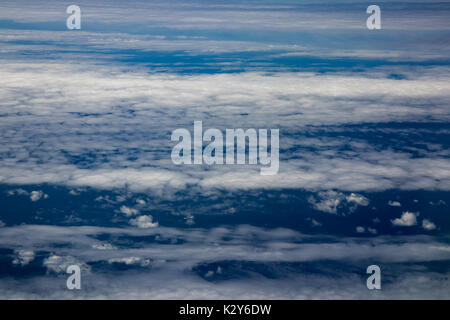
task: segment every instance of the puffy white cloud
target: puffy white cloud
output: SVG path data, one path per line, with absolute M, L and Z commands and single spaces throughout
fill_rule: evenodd
M 353 193 L 350 194 L 350 195 L 346 197 L 347 202 L 352 202 L 358 205 L 362 206 L 366 206 L 368 205 L 370 201 L 365 197 L 361 195 Z
M 132 225 L 136 226 L 139 228 L 151 228 L 158 227 L 158 222 L 153 222 L 153 217 L 150 215 L 143 215 L 134 219 L 130 219 L 129 223 Z
M 328 191 L 326 192 L 319 192 L 318 195 L 320 200 L 318 202 L 314 197 L 310 197 L 308 200 L 310 204 L 311 203 L 315 209 L 321 211 L 333 214 L 337 214 L 337 209 L 341 202 L 345 198 L 343 194 L 335 191 Z
M 389 201 L 388 204 L 390 206 L 396 207 L 400 207 L 401 205 L 401 203 L 397 201 Z
M 341 214 L 352 213 L 359 206 L 367 206 L 371 202 L 367 198 L 362 195 L 353 193 L 347 196 L 343 193 L 331 190 L 324 192 L 319 192 L 316 197 L 312 196 L 308 198 L 308 202 L 317 210 L 333 214 L 337 214 L 339 208 L 347 210 Z
M 44 199 L 48 198 L 48 195 L 46 194 L 41 190 L 36 190 L 38 191 L 32 191 L 30 194 L 30 200 L 34 202 L 35 202 L 39 200 L 42 198 L 44 198 Z
M 35 252 L 32 250 L 15 250 L 15 252 L 16 256 L 12 262 L 14 264 L 19 264 L 22 266 L 29 264 L 29 263 L 35 259 Z
M 71 256 L 65 256 L 67 255 L 60 256 L 55 254 L 51 254 L 50 256 L 45 259 L 44 258 L 43 264 L 48 270 L 49 271 L 56 273 L 65 273 L 66 271 L 68 266 L 73 265 L 78 265 L 82 271 L 89 271 L 90 267 L 86 264 L 82 262 Z
M 134 208 L 132 208 L 128 207 L 124 205 L 120 207 L 120 212 L 126 215 L 126 216 L 130 216 L 137 215 L 139 214 L 139 210 Z
M 142 206 L 145 206 L 147 204 L 145 200 L 141 199 L 136 199 L 136 203 Z
M 430 231 L 436 229 L 436 225 L 434 223 L 427 219 L 424 219 L 422 222 L 422 227 L 426 230 Z
M 417 219 L 418 213 L 415 213 L 406 211 L 404 212 L 403 212 L 400 218 L 397 218 L 391 221 L 394 226 L 408 227 L 413 226 L 417 224 Z
M 69 191 L 69 194 L 75 196 L 81 195 L 79 194 L 81 193 L 77 190 L 73 189 Z

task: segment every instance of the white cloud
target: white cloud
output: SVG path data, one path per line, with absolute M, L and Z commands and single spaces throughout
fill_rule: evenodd
M 361 195 L 353 193 L 350 194 L 350 195 L 346 197 L 347 202 L 352 202 L 358 205 L 362 206 L 366 206 L 369 204 L 369 200 L 365 197 Z
M 5 226 L 6 224 L 2 221 L 0 219 L 0 228 Z
M 27 250 L 54 251 L 44 262 L 51 273 L 41 278 L 33 277 L 33 287 L 29 281 L 11 281 L 4 277 L 0 283 L 0 297 L 10 298 L 23 296 L 38 298 L 50 297 L 61 298 L 71 294 L 57 287 L 61 282 L 52 277 L 52 273 L 64 273 L 68 264 L 86 264 L 102 261 L 140 266 L 148 265 L 151 256 L 152 277 L 146 272 L 120 273 L 113 275 L 102 272 L 82 272 L 84 281 L 91 284 L 93 289 L 79 293 L 87 297 L 158 298 L 205 297 L 224 297 L 256 298 L 311 297 L 370 297 L 363 281 L 358 277 L 352 278 L 351 273 L 340 273 L 339 268 L 330 273 L 286 275 L 286 281 L 261 278 L 256 282 L 251 280 L 225 281 L 220 283 L 205 281 L 188 271 L 202 263 L 218 261 L 251 261 L 255 263 L 290 262 L 351 261 L 357 266 L 361 262 L 372 261 L 393 266 L 423 262 L 447 261 L 450 257 L 450 245 L 430 236 L 381 236 L 355 239 L 351 238 L 316 235 L 307 235 L 288 229 L 267 229 L 248 226 L 225 227 L 208 229 L 196 228 L 168 228 L 164 227 L 144 229 L 132 228 L 70 227 L 36 225 L 23 225 L 4 228 L 0 234 L 0 246 L 19 250 L 25 246 Z M 435 282 L 436 274 L 431 271 L 419 272 L 415 269 L 399 270 L 395 271 L 399 277 L 391 285 L 387 284 L 382 291 L 383 297 L 448 297 L 448 283 Z M 115 238 L 159 235 L 167 239 L 182 238 L 184 243 L 157 245 L 153 242 L 143 244 L 139 247 L 120 247 L 116 250 L 99 250 L 92 247 L 98 243 L 97 235 L 109 235 L 112 244 Z M 54 244 L 60 242 L 63 236 L 71 240 L 72 247 L 55 248 Z M 114 277 L 114 289 L 109 285 L 112 277 Z M 216 266 L 208 270 L 218 270 Z M 228 271 L 221 269 L 222 275 Z M 428 281 L 418 281 L 419 277 Z M 439 277 L 446 276 L 440 272 Z
M 374 235 L 377 234 L 377 230 L 375 228 L 367 227 L 367 230 L 366 228 L 361 226 L 357 226 L 356 229 L 357 233 L 365 233 L 366 231 Z
M 7 192 L 9 196 L 18 195 L 26 195 L 30 194 L 25 190 L 20 188 L 12 190 L 8 190 L 8 192 Z
M 396 207 L 400 207 L 401 205 L 401 203 L 397 201 L 389 201 L 388 204 L 390 206 Z
M 413 226 L 417 224 L 417 217 L 418 213 L 414 213 L 406 211 L 404 212 L 403 212 L 400 218 L 397 218 L 391 221 L 394 226 L 399 226 L 406 227 Z
M 357 232 L 360 233 L 364 233 L 365 232 L 365 228 L 361 226 L 357 226 L 356 229 Z
M 129 223 L 132 225 L 136 226 L 139 228 L 151 228 L 158 227 L 158 222 L 153 222 L 153 217 L 150 215 L 142 215 L 144 216 L 140 216 L 134 219 L 130 219 Z
M 92 248 L 100 250 L 109 250 L 118 249 L 109 243 L 100 243 L 98 244 L 94 244 L 93 243 Z
M 14 264 L 19 264 L 22 266 L 29 264 L 35 257 L 35 252 L 32 250 L 15 250 L 15 252 L 16 256 L 12 262 Z
M 79 194 L 81 193 L 77 190 L 73 189 L 69 191 L 69 194 L 75 196 L 81 195 Z
M 150 263 L 150 259 L 148 259 L 140 257 L 124 257 L 120 258 L 114 258 L 108 259 L 108 263 L 112 264 L 113 263 L 122 263 L 128 265 L 133 265 L 148 266 Z
M 308 198 L 308 202 L 312 204 L 315 209 L 321 211 L 333 214 L 337 214 L 337 209 L 341 202 L 345 198 L 343 194 L 335 191 L 328 191 L 326 192 L 320 192 L 319 191 L 318 196 L 320 200 L 318 201 L 313 197 Z
M 137 215 L 139 214 L 139 210 L 135 209 L 136 208 L 131 208 L 124 205 L 120 207 L 120 212 L 126 215 L 126 216 L 130 216 Z
M 341 214 L 351 213 L 359 206 L 367 206 L 370 201 L 365 197 L 359 194 L 352 193 L 347 196 L 343 193 L 331 190 L 324 192 L 320 192 L 317 194 L 317 198 L 313 196 L 309 197 L 308 202 L 313 205 L 314 209 L 325 212 L 333 214 L 337 214 L 339 208 L 346 211 Z
M 147 204 L 145 200 L 141 199 L 136 199 L 136 203 L 142 206 L 145 206 Z
M 34 202 L 35 202 L 41 199 L 42 198 L 46 199 L 47 197 L 48 199 L 48 195 L 43 192 L 42 190 L 37 190 L 39 191 L 32 191 L 30 195 L 30 200 Z
M 65 273 L 67 269 L 68 266 L 73 265 L 78 265 L 82 271 L 89 271 L 90 267 L 86 264 L 77 260 L 77 259 L 71 256 L 59 256 L 55 254 L 51 254 L 50 256 L 45 259 L 44 258 L 43 264 L 48 270 L 49 271 L 56 273 Z
M 425 118 L 445 121 L 448 114 L 450 82 L 442 69 L 409 76 L 408 80 L 392 80 L 385 77 L 372 78 L 367 75 L 295 73 L 264 74 L 251 72 L 235 74 L 198 75 L 154 74 L 125 71 L 118 67 L 104 68 L 97 66 L 66 64 L 3 63 L 0 73 L 0 94 L 8 111 L 0 122 L 5 133 L 0 136 L 0 152 L 11 156 L 0 158 L 0 182 L 20 184 L 62 184 L 73 188 L 92 187 L 104 189 L 127 188 L 131 191 L 154 191 L 163 195 L 168 192 L 197 186 L 203 190 L 226 189 L 230 190 L 295 188 L 319 191 L 323 190 L 358 191 L 374 191 L 398 188 L 404 190 L 450 190 L 450 166 L 443 148 L 425 150 L 422 157 L 413 157 L 408 150 L 379 149 L 366 142 L 333 138 L 316 138 L 298 137 L 283 133 L 280 142 L 280 173 L 271 177 L 260 176 L 257 169 L 249 166 L 221 166 L 205 167 L 173 166 L 169 156 L 161 159 L 161 154 L 168 154 L 172 146 L 168 132 L 182 126 L 191 128 L 192 122 L 185 119 L 202 119 L 205 126 L 221 128 L 229 126 L 245 128 L 249 126 L 248 118 L 239 115 L 246 112 L 251 118 L 251 126 L 257 128 L 272 128 L 282 123 L 284 132 L 307 130 L 308 126 L 414 121 Z M 86 153 L 103 154 L 87 166 L 75 165 L 67 156 L 83 157 Z M 361 206 L 365 198 L 350 195 L 348 201 Z M 39 123 L 45 123 L 48 129 L 37 136 L 29 133 L 42 128 Z M 305 144 L 314 149 L 284 153 L 283 150 L 299 150 Z M 349 152 L 338 151 L 343 144 L 352 148 Z M 60 128 L 61 121 L 70 126 L 70 130 Z M 19 104 L 23 96 L 23 92 L 27 92 L 27 100 Z M 424 109 L 419 101 L 425 101 L 430 107 Z M 153 126 L 147 126 L 149 119 L 153 120 Z M 128 110 L 133 110 L 133 117 L 129 116 Z M 19 115 L 27 113 L 27 120 Z M 109 161 L 100 161 L 104 155 Z M 325 210 L 334 211 L 332 206 Z
M 430 231 L 436 229 L 436 225 L 434 223 L 427 219 L 424 219 L 422 222 L 422 227 L 426 230 Z

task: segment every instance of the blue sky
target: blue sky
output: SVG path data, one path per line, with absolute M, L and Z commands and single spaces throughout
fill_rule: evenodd
M 371 31 L 365 27 L 367 1 L 128 1 L 78 1 L 82 14 L 82 30 L 65 29 L 67 1 L 1 1 L 0 10 L 0 298 L 347 298 L 448 298 L 450 210 L 449 114 L 449 1 L 378 1 L 382 14 L 382 29 Z M 192 129 L 195 120 L 202 120 L 204 128 L 280 128 L 280 170 L 276 176 L 260 176 L 258 166 L 175 166 L 171 160 L 171 132 L 178 128 Z M 74 292 L 65 289 L 65 267 L 75 263 L 82 266 L 83 290 Z M 382 266 L 383 289 L 378 292 L 367 291 L 365 268 L 372 263 Z

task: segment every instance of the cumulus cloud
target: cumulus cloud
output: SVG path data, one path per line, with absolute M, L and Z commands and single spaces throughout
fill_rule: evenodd
M 401 205 L 402 204 L 398 201 L 389 201 L 388 204 L 390 206 L 396 207 L 400 207 Z
M 422 222 L 422 226 L 424 229 L 429 231 L 434 230 L 436 229 L 436 225 L 434 223 L 427 219 L 424 219 Z
M 312 205 L 314 209 L 325 212 L 333 214 L 337 214 L 339 209 L 347 209 L 350 214 L 359 206 L 367 206 L 370 201 L 365 197 L 359 194 L 352 193 L 346 197 L 344 193 L 330 190 L 332 191 L 320 192 L 317 194 L 317 198 L 313 196 L 309 197 L 308 202 Z M 348 212 L 344 212 L 344 214 Z
M 130 219 L 129 223 L 139 228 L 151 228 L 158 227 L 158 222 L 153 222 L 153 217 L 150 215 L 143 215 L 134 219 Z
M 311 196 L 308 200 L 310 204 L 312 204 L 315 209 L 321 211 L 329 213 L 336 214 L 337 213 L 337 209 L 343 199 L 345 199 L 344 195 L 342 193 L 334 191 L 329 191 L 325 192 L 320 192 L 319 191 L 318 196 L 320 200 L 316 200 L 316 198 Z
M 35 259 L 35 252 L 32 250 L 15 250 L 15 255 L 16 255 L 12 263 L 18 265 L 19 263 L 22 267 L 23 266 L 28 264 Z
M 147 204 L 145 200 L 141 199 L 136 199 L 136 203 L 142 206 L 145 206 Z
M 420 214 L 406 211 L 404 212 L 403 212 L 400 218 L 397 218 L 391 221 L 394 226 L 408 227 L 413 226 L 417 224 L 417 216 Z
M 365 197 L 361 195 L 353 193 L 350 194 L 350 195 L 346 197 L 346 201 L 352 203 L 354 203 L 361 206 L 366 206 L 369 204 L 369 200 Z
M 39 191 L 32 191 L 30 194 L 30 200 L 34 202 L 35 202 L 43 198 L 44 199 L 48 198 L 48 195 L 43 192 L 42 190 L 37 190 Z
M 131 216 L 139 214 L 139 210 L 135 209 L 136 208 L 131 208 L 123 205 L 123 206 L 120 207 L 120 212 L 127 216 Z
M 52 254 L 45 259 L 44 258 L 43 264 L 47 269 L 48 271 L 56 273 L 65 273 L 66 271 L 68 266 L 73 265 L 78 265 L 82 271 L 89 271 L 90 267 L 86 264 L 82 262 L 71 256 L 61 256 L 54 254 Z

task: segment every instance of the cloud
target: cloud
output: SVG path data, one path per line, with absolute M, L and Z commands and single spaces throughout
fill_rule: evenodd
M 0 3 L 0 19 L 5 20 L 0 31 L 2 66 L 0 70 L 0 184 L 15 184 L 29 190 L 29 185 L 61 185 L 72 188 L 71 196 L 88 187 L 123 192 L 119 197 L 99 196 L 96 205 L 123 213 L 131 226 L 120 228 L 18 225 L 10 228 L 0 221 L 0 247 L 14 250 L 14 255 L 4 255 L 11 263 L 27 265 L 37 255 L 49 272 L 44 276 L 32 275 L 25 281 L 2 275 L 0 298 L 32 298 L 254 298 L 449 298 L 448 273 L 435 271 L 432 264 L 450 260 L 448 240 L 440 235 L 341 237 L 317 234 L 307 235 L 288 229 L 269 229 L 247 226 L 198 228 L 190 211 L 179 213 L 189 227 L 173 228 L 162 227 L 149 215 L 138 216 L 147 204 L 160 201 L 169 208 L 172 200 L 213 198 L 218 194 L 294 189 L 313 191 L 308 201 L 313 209 L 343 216 L 371 203 L 365 192 L 389 190 L 450 191 L 449 151 L 443 137 L 448 134 L 450 95 L 449 67 L 443 62 L 449 56 L 444 39 L 448 31 L 448 4 L 439 3 L 414 5 L 390 4 L 390 13 L 383 18 L 384 37 L 372 39 L 361 48 L 365 12 L 364 3 L 296 3 L 274 4 L 266 1 L 242 4 L 221 2 L 161 3 L 140 1 L 129 4 L 81 1 L 85 29 L 80 32 L 55 31 L 65 12 L 51 1 L 20 1 Z M 259 176 L 259 168 L 248 166 L 174 166 L 170 159 L 170 131 L 180 127 L 191 129 L 194 120 L 201 120 L 208 128 L 280 128 L 280 174 L 269 178 Z M 396 280 L 385 284 L 381 293 L 368 292 L 360 276 L 368 262 L 386 264 L 387 278 Z M 77 293 L 59 290 L 68 264 L 83 265 L 83 280 L 92 287 Z M 246 275 L 248 260 L 255 264 L 250 276 L 239 279 L 227 279 L 227 263 Z M 141 272 L 114 272 L 115 268 L 102 269 L 102 263 L 149 267 Z M 8 196 L 27 196 L 34 202 L 47 196 L 43 191 L 8 190 Z M 401 226 L 417 225 L 417 214 L 406 211 L 391 224 Z M 288 270 L 282 279 L 271 279 L 257 269 L 272 270 L 274 263 Z M 292 272 L 299 263 L 306 269 L 319 265 L 322 272 Z M 207 213 L 237 211 L 224 202 Z M 424 218 L 421 226 L 426 230 L 436 229 L 436 224 Z M 138 192 L 143 199 L 130 208 L 131 194 Z M 364 225 L 355 230 L 375 235 L 378 230 Z M 211 264 L 205 272 L 195 273 L 197 266 Z M 322 226 L 320 221 L 308 219 L 313 226 Z M 343 41 L 331 43 L 329 39 L 336 36 Z M 323 216 L 324 222 L 339 217 Z M 302 44 L 291 40 L 294 33 Z M 308 40 L 311 30 L 318 36 Z M 41 27 L 54 30 L 28 30 Z
M 337 214 L 337 209 L 341 202 L 345 198 L 343 194 L 335 191 L 329 191 L 325 192 L 320 192 L 318 195 L 320 199 L 318 202 L 314 197 L 309 197 L 308 202 L 312 204 L 315 209 L 321 211 L 333 214 Z
M 394 226 L 408 227 L 413 226 L 417 224 L 417 219 L 418 213 L 414 213 L 406 211 L 404 212 L 403 212 L 400 218 L 397 218 L 391 221 Z
M 318 221 L 315 219 L 311 218 L 307 218 L 308 222 L 309 220 L 311 224 L 313 227 L 319 227 L 323 225 L 323 224 Z
M 354 275 L 365 272 L 364 266 L 375 262 L 381 265 L 386 277 L 392 277 L 396 281 L 386 282 L 379 298 L 448 297 L 448 283 L 435 280 L 448 276 L 444 273 L 435 273 L 432 268 L 426 269 L 427 265 L 450 259 L 450 247 L 445 240 L 430 236 L 382 236 L 363 238 L 347 238 L 339 236 L 307 235 L 288 229 L 267 229 L 243 225 L 238 226 L 206 229 L 200 228 L 168 228 L 164 227 L 143 229 L 135 228 L 69 227 L 41 225 L 23 225 L 4 228 L 0 234 L 0 246 L 19 250 L 25 246 L 33 251 L 50 252 L 44 262 L 50 273 L 44 276 L 33 276 L 24 281 L 3 277 L 0 283 L 0 298 L 70 298 L 72 293 L 60 289 L 61 279 L 69 263 L 82 266 L 82 282 L 91 284 L 92 289 L 79 293 L 85 298 L 182 298 L 230 297 L 255 298 L 318 298 L 374 298 L 365 287 L 365 279 Z M 151 266 L 140 271 L 126 272 L 87 266 L 101 266 L 100 262 L 133 266 Z M 271 270 L 274 264 L 288 266 L 284 277 L 272 279 L 258 274 L 258 269 Z M 117 244 L 117 250 L 99 250 L 93 247 L 100 235 L 109 239 L 108 243 Z M 223 261 L 235 262 L 232 266 L 244 274 L 250 270 L 252 275 L 237 279 L 227 279 L 229 264 Z M 157 245 L 152 241 L 143 243 L 142 239 L 151 239 L 157 235 L 166 239 L 184 239 L 176 244 L 172 240 Z M 295 263 L 323 270 L 304 274 L 304 269 L 295 271 Z M 139 246 L 123 246 L 123 239 L 139 237 Z M 71 240 L 71 245 L 59 248 L 55 246 L 64 236 Z M 193 272 L 198 265 L 212 264 L 203 274 Z M 260 267 L 246 268 L 248 260 Z M 202 277 L 209 271 L 213 271 L 206 282 Z M 221 274 L 216 273 L 220 266 Z M 218 282 L 217 277 L 225 279 Z
M 32 191 L 30 194 L 30 200 L 34 202 L 35 202 L 39 200 L 42 198 L 44 199 L 48 198 L 48 195 L 43 192 L 42 190 L 37 190 L 39 191 Z
M 362 206 L 366 206 L 368 205 L 370 201 L 365 197 L 361 195 L 353 193 L 350 194 L 350 195 L 346 197 L 346 201 L 351 203 L 355 203 L 357 205 Z
M 424 229 L 429 231 L 434 230 L 436 229 L 436 225 L 434 223 L 427 219 L 424 219 L 422 222 L 422 226 Z
M 73 189 L 69 191 L 69 194 L 75 196 L 81 195 L 79 194 L 81 193 L 77 190 Z
M 19 264 L 22 266 L 29 264 L 29 263 L 35 259 L 35 252 L 32 250 L 15 250 L 15 252 L 16 256 L 12 262 L 14 264 Z
M 143 215 L 134 219 L 130 219 L 129 223 L 132 225 L 136 226 L 139 228 L 151 228 L 158 227 L 158 222 L 153 222 L 153 217 L 149 215 Z
M 363 133 L 370 129 L 365 123 L 383 124 L 400 142 L 394 141 L 390 146 L 402 143 L 399 134 L 411 134 L 407 129 L 388 128 L 391 122 L 423 121 L 424 117 L 432 121 L 445 121 L 448 115 L 449 81 L 445 68 L 409 74 L 406 80 L 387 79 L 387 73 L 380 71 L 380 75 L 335 73 L 322 75 L 310 73 L 245 73 L 204 75 L 150 74 L 137 71 L 124 71 L 119 65 L 109 67 L 55 63 L 49 64 L 8 62 L 3 64 L 0 76 L 2 103 L 7 106 L 2 117 L 1 151 L 5 156 L 0 159 L 0 182 L 11 184 L 62 184 L 73 188 L 92 187 L 103 189 L 126 188 L 134 192 L 151 190 L 162 195 L 195 186 L 206 191 L 224 189 L 230 190 L 295 188 L 319 191 L 334 190 L 355 192 L 393 189 L 412 190 L 450 190 L 450 169 L 445 148 L 421 149 L 421 156 L 412 155 L 409 149 L 400 147 L 393 149 L 368 140 L 333 136 L 332 132 L 346 130 Z M 170 157 L 170 131 L 180 127 L 192 129 L 194 119 L 202 119 L 205 127 L 275 128 L 281 125 L 279 174 L 269 178 L 258 175 L 256 167 L 246 166 L 173 166 Z M 424 128 L 419 138 L 426 142 L 434 133 Z M 364 199 L 348 198 L 353 204 Z M 27 98 L 19 104 L 26 91 Z M 343 125 L 352 126 L 342 130 Z
M 366 228 L 361 226 L 357 226 L 356 228 L 356 232 L 359 233 L 364 233 L 366 232 Z M 368 232 L 375 235 L 376 233 L 377 235 L 377 230 L 373 228 L 369 227 L 367 227 L 367 232 Z
M 122 263 L 128 265 L 133 265 L 148 266 L 150 263 L 150 259 L 147 259 L 139 257 L 126 257 L 122 258 L 114 258 L 108 259 L 108 263 L 112 264 L 115 263 Z
M 82 271 L 89 271 L 90 267 L 86 264 L 77 260 L 77 259 L 71 256 L 60 256 L 53 254 L 50 255 L 50 256 L 45 259 L 44 258 L 43 264 L 48 270 L 48 271 L 56 273 L 65 273 L 67 269 L 68 266 L 73 265 L 78 265 Z
M 400 207 L 401 205 L 401 203 L 397 201 L 389 201 L 388 204 L 390 206 L 396 207 Z
M 318 200 L 314 196 L 308 197 L 308 202 L 312 205 L 314 209 L 325 212 L 333 214 L 337 214 L 339 209 L 348 211 L 341 214 L 351 213 L 356 210 L 357 206 L 367 206 L 370 201 L 365 197 L 359 194 L 352 193 L 346 197 L 342 192 L 332 191 L 320 192 L 317 194 Z
M 93 243 L 92 248 L 100 250 L 111 250 L 118 249 L 109 243 L 100 243 L 98 244 L 94 244 Z
M 126 215 L 126 216 L 130 216 L 137 215 L 139 214 L 139 210 L 135 209 L 136 208 L 131 208 L 123 205 L 123 206 L 120 207 L 120 212 Z
M 19 195 L 26 195 L 30 194 L 25 190 L 20 188 L 19 188 L 12 190 L 8 190 L 7 194 L 10 196 Z
M 85 66 L 54 64 L 50 65 L 5 63 L 1 71 L 1 94 L 8 111 L 3 118 L 2 153 L 9 156 L 1 160 L 0 181 L 4 183 L 29 184 L 38 183 L 63 184 L 73 187 L 120 188 L 128 187 L 133 191 L 180 189 L 195 185 L 208 189 L 303 188 L 311 190 L 344 190 L 348 191 L 383 190 L 397 188 L 405 190 L 450 190 L 450 166 L 442 149 L 427 150 L 421 157 L 413 156 L 407 149 L 391 150 L 364 140 L 327 138 L 309 138 L 307 125 L 321 126 L 325 132 L 333 125 L 375 123 L 418 121 L 425 116 L 431 120 L 445 121 L 448 108 L 448 80 L 442 70 L 432 74 L 413 75 L 409 80 L 394 80 L 347 74 L 320 75 L 307 73 L 281 73 L 270 75 L 257 73 L 206 75 L 143 74 L 138 72 L 124 72 L 120 68 L 112 66 L 110 71 L 97 66 L 85 71 Z M 229 126 L 246 128 L 250 125 L 256 128 L 273 128 L 283 124 L 280 140 L 280 170 L 278 175 L 268 178 L 255 174 L 257 168 L 233 166 L 195 168 L 186 166 L 174 166 L 170 159 L 170 131 L 180 127 L 192 128 L 192 119 L 203 119 L 205 126 L 222 128 Z M 29 133 L 39 129 L 41 121 L 46 127 L 39 137 Z M 27 91 L 27 101 L 18 105 L 23 93 Z M 420 101 L 430 103 L 430 108 L 422 109 Z M 73 158 L 89 159 L 75 165 Z M 63 121 L 70 127 L 70 131 L 58 125 Z M 347 152 L 341 151 L 345 144 L 351 149 Z M 31 123 L 19 113 L 24 111 Z M 432 133 L 424 132 L 423 139 Z M 189 114 L 187 120 L 180 114 Z M 146 125 L 150 118 L 153 126 Z M 50 88 L 42 92 L 41 87 Z M 245 112 L 249 117 L 241 116 Z

